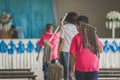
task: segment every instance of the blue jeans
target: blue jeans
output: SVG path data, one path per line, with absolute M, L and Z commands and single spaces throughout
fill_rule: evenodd
M 48 70 L 49 72 L 48 68 L 48 64 L 47 63 L 43 63 L 43 68 L 44 76 L 44 80 L 46 80 L 48 75 Z M 56 59 L 55 59 L 50 62 L 55 64 L 56 63 Z
M 76 80 L 98 80 L 98 72 L 85 72 L 75 71 L 75 74 Z
M 70 63 L 70 54 L 67 52 L 61 52 L 60 55 L 60 60 L 59 60 L 61 65 L 63 65 L 64 71 L 64 79 L 69 79 L 69 75 Z

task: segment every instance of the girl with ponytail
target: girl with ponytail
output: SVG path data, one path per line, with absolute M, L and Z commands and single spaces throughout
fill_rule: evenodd
M 89 24 L 87 23 L 89 22 L 87 17 L 85 16 L 79 16 L 77 20 L 77 29 L 79 33 L 75 35 L 75 36 L 72 40 L 72 41 L 69 53 L 70 53 L 70 60 L 71 64 L 70 75 L 73 75 L 74 67 L 74 62 L 75 64 L 75 74 L 76 80 L 98 80 L 99 63 L 99 59 L 100 55 L 99 53 L 102 51 L 102 45 L 96 33 L 97 29 Z

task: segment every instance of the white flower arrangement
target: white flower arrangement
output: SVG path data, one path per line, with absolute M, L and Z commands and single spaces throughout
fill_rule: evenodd
M 6 13 L 7 12 L 3 12 L 0 16 L 0 29 L 1 31 L 2 27 L 6 27 L 7 30 L 9 30 L 11 26 L 10 20 L 11 22 L 12 16 L 11 15 Z
M 120 13 L 117 11 L 113 11 L 109 12 L 106 16 L 106 26 L 107 28 L 112 29 L 112 37 L 115 38 L 115 28 L 120 28 Z
M 108 13 L 106 17 L 106 20 L 109 21 L 116 21 L 120 22 L 120 13 L 116 11 L 112 11 Z
M 115 28 L 119 28 L 120 26 L 120 13 L 116 11 L 113 11 L 109 12 L 106 16 L 106 27 L 112 29 L 114 27 Z
M 12 15 L 11 17 L 9 13 L 8 15 L 5 11 L 4 13 L 0 15 L 0 23 L 4 25 L 4 24 L 8 24 L 10 21 L 12 17 Z

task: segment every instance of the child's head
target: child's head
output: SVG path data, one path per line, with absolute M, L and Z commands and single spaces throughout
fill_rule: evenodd
M 78 17 L 77 20 L 77 29 L 79 33 L 80 31 L 80 23 L 82 22 L 89 23 L 88 17 L 82 15 Z
M 12 35 L 14 33 L 15 29 L 16 29 L 14 25 L 11 25 L 10 34 Z
M 69 12 L 66 18 L 65 17 L 65 21 L 69 23 L 76 24 L 77 17 L 78 17 L 77 13 L 73 12 Z
M 15 26 L 13 25 L 11 25 L 11 29 L 9 30 L 15 30 Z
M 53 25 L 51 24 L 46 24 L 46 32 L 54 33 L 53 32 Z

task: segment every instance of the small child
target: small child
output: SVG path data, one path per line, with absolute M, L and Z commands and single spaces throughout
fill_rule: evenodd
M 15 26 L 13 25 L 11 25 L 10 33 L 11 39 L 18 39 L 18 33 Z
M 100 54 L 99 54 L 102 50 L 102 45 L 100 41 L 97 36 L 96 32 L 96 28 L 93 27 L 88 24 L 88 18 L 85 16 L 80 16 L 79 18 L 78 16 L 77 23 L 77 29 L 79 33 L 75 35 L 75 36 L 72 40 L 72 41 L 70 49 L 70 57 L 71 65 L 70 74 L 73 75 L 74 73 L 74 62 L 75 64 L 75 74 L 76 80 L 98 80 L 99 63 L 99 58 Z
M 44 40 L 50 41 L 48 40 L 52 37 L 53 33 L 53 25 L 51 24 L 47 24 L 46 27 L 46 33 L 42 35 L 42 37 L 40 39 L 39 43 L 38 43 L 40 47 L 39 48 L 38 55 L 36 59 L 37 59 L 37 62 L 39 57 L 40 51 L 40 50 L 44 44 Z M 51 59 L 51 63 L 56 63 L 57 57 L 58 41 L 59 39 L 60 32 L 58 31 L 54 36 L 50 43 L 52 47 L 52 52 Z M 46 80 L 48 75 L 48 64 L 47 63 L 43 63 L 44 79 Z

